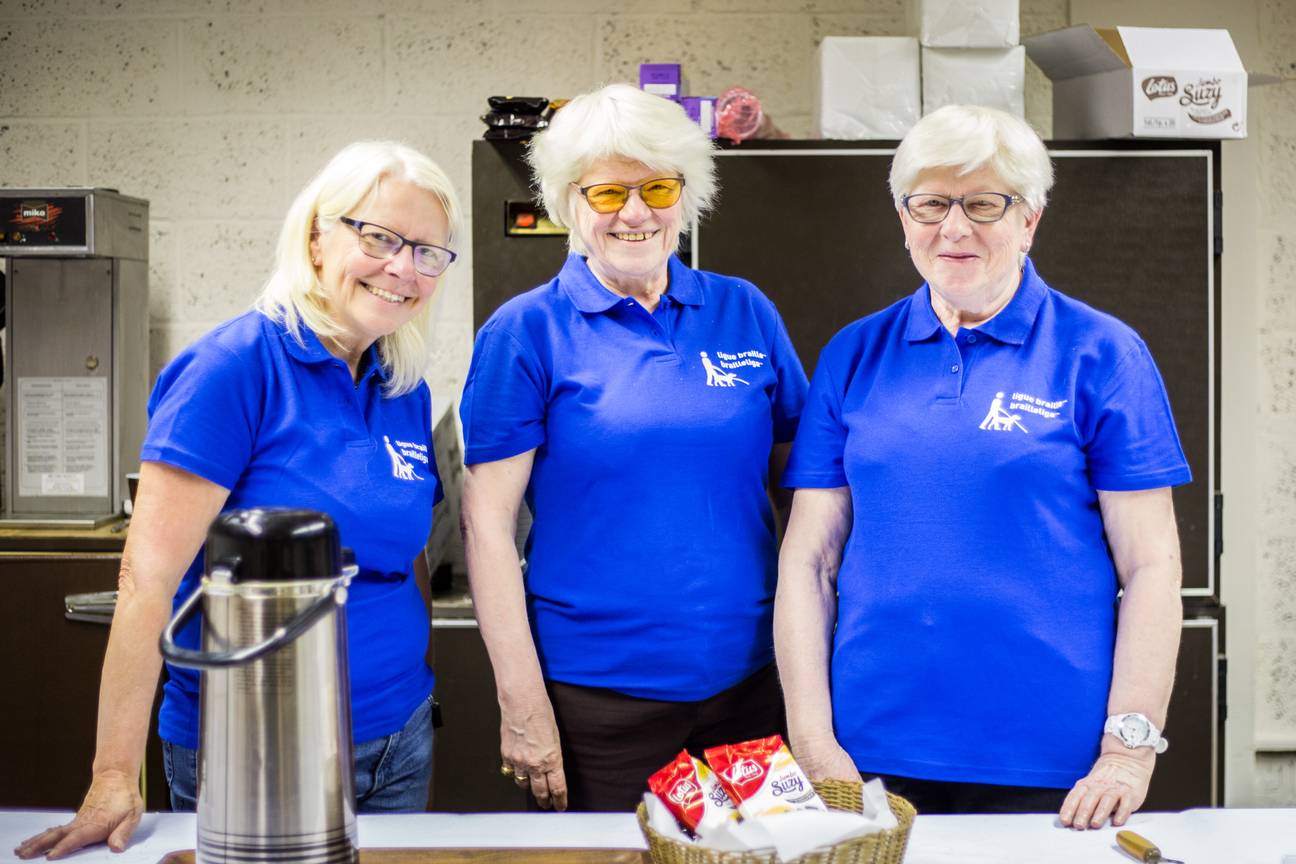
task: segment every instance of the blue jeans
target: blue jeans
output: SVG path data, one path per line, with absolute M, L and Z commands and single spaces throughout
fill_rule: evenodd
M 430 696 L 413 713 L 402 729 L 390 735 L 354 745 L 354 783 L 358 810 L 362 812 L 422 812 L 426 809 L 432 773 L 432 700 Z M 197 773 L 197 751 L 162 740 L 164 771 L 169 787 L 172 810 L 179 812 L 196 811 Z

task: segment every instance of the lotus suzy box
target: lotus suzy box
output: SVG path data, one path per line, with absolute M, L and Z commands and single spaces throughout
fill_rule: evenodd
M 1024 39 L 1027 54 L 1053 82 L 1053 136 L 1058 139 L 1088 139 L 1129 137 L 1235 139 L 1245 138 L 1248 77 L 1227 30 L 1120 27 L 1110 30 L 1080 25 Z

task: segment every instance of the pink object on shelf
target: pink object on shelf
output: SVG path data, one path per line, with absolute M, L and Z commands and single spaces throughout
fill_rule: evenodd
M 716 136 L 737 142 L 750 139 L 775 139 L 787 137 L 763 111 L 758 97 L 746 88 L 732 87 L 722 93 L 716 100 Z

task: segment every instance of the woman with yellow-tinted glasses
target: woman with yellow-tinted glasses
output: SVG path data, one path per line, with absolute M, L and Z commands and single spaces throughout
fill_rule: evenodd
M 613 85 L 571 101 L 531 147 L 530 158 L 550 218 L 570 229 L 571 254 L 555 279 L 502 305 L 478 333 L 461 407 L 468 467 L 463 500 L 465 546 L 478 618 L 494 669 L 501 711 L 501 772 L 529 789 L 542 808 L 630 811 L 640 799 L 648 777 L 677 753 L 780 732 L 784 723 L 773 659 L 772 606 L 776 573 L 776 533 L 769 493 L 796 430 L 808 383 L 773 303 L 747 281 L 689 269 L 674 255 L 682 228 L 710 204 L 716 189 L 711 142 L 677 104 L 626 85 Z M 513 545 L 514 524 L 524 496 L 535 517 L 522 569 Z

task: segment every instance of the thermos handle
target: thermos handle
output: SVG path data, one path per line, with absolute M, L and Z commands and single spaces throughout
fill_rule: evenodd
M 345 591 L 349 578 L 343 578 L 337 581 L 326 594 L 279 627 L 266 639 L 261 642 L 229 651 L 209 654 L 202 651 L 184 648 L 176 644 L 174 637 L 176 630 L 193 615 L 205 590 L 202 583 L 183 604 L 165 628 L 159 639 L 159 648 L 162 655 L 168 662 L 181 667 L 203 669 L 221 669 L 247 664 L 272 652 L 292 641 L 302 634 L 324 615 L 345 603 Z M 355 567 L 344 567 L 344 576 L 354 575 Z

